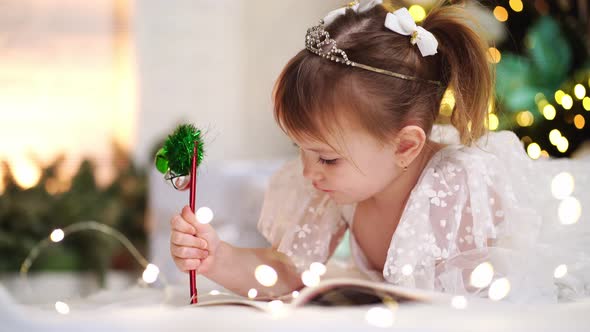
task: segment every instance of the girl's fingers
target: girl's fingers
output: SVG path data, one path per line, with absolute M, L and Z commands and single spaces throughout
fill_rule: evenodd
M 198 268 L 201 264 L 201 260 L 199 259 L 184 259 L 180 260 L 180 258 L 177 262 L 178 267 L 184 272 L 187 272 L 191 270 L 197 270 Z
M 196 234 L 196 230 L 190 223 L 183 219 L 180 215 L 175 215 L 170 221 L 170 222 L 172 229 L 182 233 L 191 234 L 193 235 Z
M 171 248 L 171 252 L 174 257 L 184 259 L 203 259 L 208 257 L 208 251 L 196 248 L 177 246 L 172 246 Z
M 207 249 L 207 243 L 204 239 L 187 234 L 177 231 L 172 231 L 170 239 L 171 243 L 179 246 L 188 247 L 192 247 L 202 249 Z

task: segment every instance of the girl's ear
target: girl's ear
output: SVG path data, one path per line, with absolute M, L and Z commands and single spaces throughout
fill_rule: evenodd
M 397 135 L 395 141 L 395 156 L 399 167 L 404 168 L 410 165 L 420 153 L 426 141 L 426 135 L 423 129 L 418 126 L 410 125 L 401 129 Z

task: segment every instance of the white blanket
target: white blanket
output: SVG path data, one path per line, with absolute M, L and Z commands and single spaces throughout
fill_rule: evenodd
M 366 331 L 383 329 L 369 323 L 366 312 L 374 306 L 329 308 L 319 307 L 307 307 L 294 310 L 283 311 L 282 315 L 277 316 L 248 307 L 234 306 L 190 307 L 186 302 L 188 288 L 184 285 L 171 287 L 167 289 L 132 287 L 124 291 L 103 291 L 84 299 L 72 300 L 69 304 L 70 313 L 64 315 L 57 313 L 52 302 L 46 305 L 25 305 L 17 303 L 4 287 L 0 287 L 0 331 L 115 331 L 172 331 L 176 330 L 207 331 L 236 331 L 241 330 L 264 331 Z M 441 330 L 466 331 L 588 331 L 590 327 L 590 300 L 573 303 L 528 305 L 524 306 L 493 302 L 471 303 L 464 309 L 456 309 L 450 305 L 402 305 L 394 313 L 393 328 L 421 331 Z M 219 287 L 199 276 L 198 282 L 200 294 L 205 294 Z

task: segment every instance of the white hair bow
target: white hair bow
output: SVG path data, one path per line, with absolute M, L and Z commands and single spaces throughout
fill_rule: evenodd
M 354 1 L 347 5 L 343 7 L 334 10 L 330 12 L 324 17 L 323 21 L 326 26 L 330 24 L 337 18 L 345 14 L 346 9 L 350 8 L 357 13 L 362 13 L 366 11 L 371 9 L 377 5 L 382 4 L 383 0 L 371 0 L 369 1 Z
M 427 56 L 436 54 L 437 52 L 438 43 L 434 35 L 420 26 L 417 26 L 409 12 L 406 8 L 401 8 L 393 12 L 386 15 L 385 27 L 399 34 L 412 36 L 410 40 L 413 45 L 417 44 L 422 56 Z

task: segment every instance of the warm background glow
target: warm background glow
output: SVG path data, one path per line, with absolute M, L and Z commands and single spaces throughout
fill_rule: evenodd
M 26 188 L 36 185 L 39 177 L 39 168 L 34 159 L 38 159 L 45 164 L 51 162 L 60 154 L 65 154 L 67 167 L 64 171 L 64 178 L 74 172 L 83 157 L 89 157 L 97 162 L 99 182 L 108 182 L 110 176 L 111 146 L 114 139 L 125 148 L 129 148 L 133 143 L 136 106 L 136 84 L 134 64 L 134 54 L 128 29 L 128 20 L 131 0 L 31 0 L 27 1 L 9 0 L 3 2 L 0 14 L 0 128 L 2 135 L 0 142 L 0 160 L 8 161 L 19 185 Z

